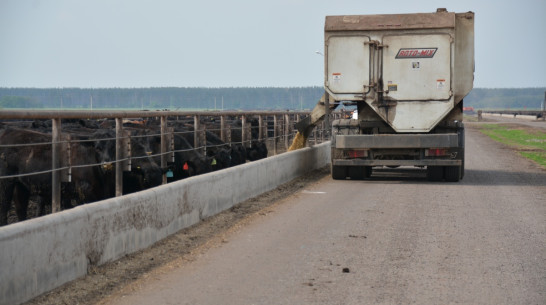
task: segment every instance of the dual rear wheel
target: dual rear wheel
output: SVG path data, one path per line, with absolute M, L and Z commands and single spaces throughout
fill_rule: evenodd
M 457 182 L 461 179 L 463 175 L 463 171 L 461 166 L 427 166 L 427 179 L 430 181 L 440 181 L 444 180 L 448 182 Z
M 348 176 L 352 180 L 362 180 L 370 177 L 372 173 L 372 166 L 336 166 L 332 165 L 331 170 L 332 178 L 335 180 L 345 180 Z

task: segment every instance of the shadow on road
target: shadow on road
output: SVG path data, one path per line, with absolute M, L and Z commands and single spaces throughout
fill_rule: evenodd
M 457 183 L 441 182 L 429 182 L 426 177 L 426 169 L 414 168 L 374 168 L 373 173 L 370 179 L 366 180 L 369 183 L 379 182 L 382 183 L 388 183 L 421 184 L 425 183 L 444 184 L 481 185 L 485 186 L 490 185 L 535 186 L 546 186 L 546 172 L 529 172 L 494 170 L 486 170 L 466 169 L 464 178 Z
M 514 171 L 492 170 L 481 170 L 467 169 L 465 172 L 465 177 L 460 183 L 467 185 L 504 185 L 527 186 L 546 186 L 546 172 L 526 172 Z

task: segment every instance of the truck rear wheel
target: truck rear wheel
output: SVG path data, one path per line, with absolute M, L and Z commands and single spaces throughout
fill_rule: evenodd
M 427 179 L 430 181 L 442 181 L 442 180 L 444 177 L 444 167 L 440 166 L 428 166 L 427 169 Z
M 444 171 L 445 175 L 445 180 L 449 182 L 458 182 L 460 179 L 462 174 L 461 171 L 461 166 L 446 166 Z
M 331 168 L 331 174 L 333 179 L 336 180 L 345 180 L 347 176 L 347 167 L 345 166 L 338 166 L 332 165 Z
M 461 168 L 461 179 L 465 178 L 464 177 L 465 169 L 464 159 L 464 156 L 463 156 Z
M 362 180 L 370 177 L 372 173 L 372 167 L 370 166 L 351 166 L 349 167 L 348 168 L 348 176 L 353 180 Z
M 362 167 L 358 166 L 350 166 L 348 170 L 348 175 L 351 179 L 352 180 L 360 180 L 364 179 L 364 171 Z
M 365 178 L 370 178 L 372 174 L 372 166 L 365 166 L 364 168 L 364 172 Z
M 350 166 L 348 169 L 348 175 L 351 179 L 352 180 L 363 180 L 365 177 L 365 175 L 363 167 L 359 166 Z

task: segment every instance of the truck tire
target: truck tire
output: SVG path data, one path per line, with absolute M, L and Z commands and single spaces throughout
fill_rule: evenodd
M 460 180 L 461 176 L 461 166 L 446 166 L 444 170 L 445 178 L 446 181 L 451 182 L 457 182 Z
M 370 166 L 351 166 L 349 167 L 348 168 L 348 176 L 353 180 L 362 180 L 370 177 L 372 173 L 372 167 Z
M 333 179 L 336 180 L 345 180 L 347 176 L 347 167 L 343 166 L 336 166 L 332 165 L 331 168 L 331 174 Z
M 365 177 L 364 167 L 360 166 L 350 166 L 348 169 L 348 175 L 351 179 L 352 180 L 363 180 Z
M 442 181 L 444 177 L 444 167 L 440 166 L 427 166 L 427 180 L 432 181 Z
M 464 156 L 463 156 L 461 168 L 461 174 L 460 179 L 463 179 L 464 178 L 465 168 Z
M 372 174 L 372 166 L 365 166 L 364 168 L 364 172 L 365 178 L 370 178 Z
M 463 179 L 465 171 L 465 131 L 464 126 L 461 121 L 461 127 L 458 131 L 459 137 L 460 138 L 459 147 L 461 147 L 462 151 L 461 152 L 462 156 L 461 157 L 462 165 L 461 163 L 460 179 Z

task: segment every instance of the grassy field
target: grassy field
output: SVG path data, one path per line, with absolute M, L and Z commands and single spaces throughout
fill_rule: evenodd
M 480 131 L 497 141 L 510 146 L 514 148 L 523 156 L 534 161 L 546 169 L 546 132 L 512 125 L 488 124 L 480 125 Z

